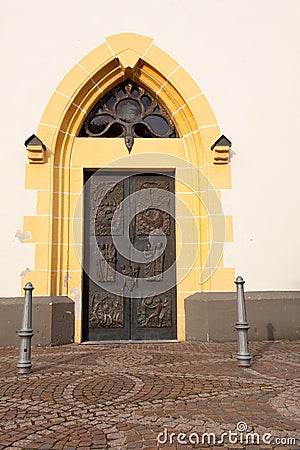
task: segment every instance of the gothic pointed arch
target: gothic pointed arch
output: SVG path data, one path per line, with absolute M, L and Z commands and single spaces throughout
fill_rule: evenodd
M 183 67 L 153 43 L 151 38 L 131 33 L 123 33 L 108 37 L 104 43 L 92 51 L 74 66 L 57 87 L 44 112 L 36 134 L 45 147 L 42 164 L 28 164 L 26 168 L 26 188 L 37 190 L 37 215 L 24 218 L 24 229 L 32 231 L 32 237 L 27 241 L 35 244 L 35 268 L 29 277 L 36 286 L 35 295 L 67 295 L 75 301 L 76 321 L 76 342 L 81 340 L 81 315 L 80 302 L 82 285 L 81 270 L 77 255 L 82 249 L 74 249 L 72 223 L 77 199 L 83 187 L 83 168 L 105 167 L 112 160 L 123 159 L 130 168 L 133 155 L 140 154 L 146 157 L 149 152 L 157 152 L 158 167 L 164 165 L 164 158 L 171 154 L 183 160 L 187 170 L 190 164 L 202 171 L 208 176 L 217 189 L 230 188 L 230 165 L 219 167 L 215 166 L 211 146 L 220 137 L 220 131 L 215 117 L 203 92 Z M 169 124 L 169 129 L 161 136 L 143 137 L 143 133 L 155 133 L 153 117 L 147 120 L 143 110 L 135 124 L 141 124 L 134 131 L 134 147 L 129 155 L 124 140 L 125 134 L 111 139 L 107 135 L 97 140 L 83 134 L 87 132 L 86 120 L 100 102 L 129 80 L 148 95 L 152 102 L 154 116 L 161 117 Z M 204 207 L 189 192 L 191 210 L 199 222 L 199 229 L 203 235 L 209 235 L 209 219 Z M 197 265 L 201 266 L 206 257 L 207 249 L 202 244 Z M 230 290 L 224 279 L 231 279 L 231 272 L 221 276 L 224 290 Z M 178 337 L 184 337 L 184 314 L 177 323 L 182 327 Z M 210 290 L 214 283 L 210 279 L 205 286 L 197 288 Z M 115 122 L 120 119 L 120 110 L 113 118 Z M 178 185 L 178 197 L 185 188 Z M 83 222 L 83 217 L 79 217 L 78 222 Z M 29 280 L 23 278 L 23 285 Z M 206 187 L 198 186 L 199 191 Z M 157 105 L 160 110 L 154 112 Z

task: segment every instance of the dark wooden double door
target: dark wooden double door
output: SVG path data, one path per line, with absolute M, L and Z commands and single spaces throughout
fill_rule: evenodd
M 176 285 L 176 266 L 175 228 L 174 179 L 171 173 L 109 172 L 86 172 L 84 203 L 85 229 L 84 238 L 83 311 L 83 340 L 88 341 L 115 340 L 171 340 L 177 338 Z

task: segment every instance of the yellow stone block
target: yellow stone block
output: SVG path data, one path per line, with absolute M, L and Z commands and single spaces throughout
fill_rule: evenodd
M 52 265 L 53 270 L 55 270 L 67 272 L 68 268 L 68 245 L 53 245 L 52 251 L 52 255 L 51 259 Z
M 235 269 L 231 268 L 221 268 L 216 268 L 216 270 L 211 277 L 207 282 L 203 284 L 203 291 L 207 291 L 218 292 L 218 291 L 223 292 L 229 291 L 230 292 L 235 291 L 235 286 L 234 282 L 235 278 Z
M 180 113 L 181 109 L 179 108 L 184 108 L 186 104 L 184 99 L 180 94 L 168 80 L 163 81 L 163 86 L 160 90 L 158 97 L 160 101 L 169 113 L 172 118 L 176 123 L 177 116 L 181 117 Z M 145 67 L 143 74 L 146 78 L 151 75 L 147 73 L 148 69 Z M 180 122 L 176 125 L 178 125 L 178 131 L 180 134 Z
M 29 231 L 32 235 L 32 238 L 25 242 L 47 243 L 50 239 L 50 224 L 51 216 L 24 216 L 24 224 L 23 228 L 25 232 Z
M 206 190 L 200 190 L 199 194 L 201 201 L 200 212 L 200 216 L 211 216 L 216 215 L 223 216 L 223 210 L 221 200 L 221 191 L 214 189 L 212 185 L 207 180 L 206 185 Z M 201 184 L 202 189 L 205 189 L 202 182 Z
M 71 104 L 69 104 L 64 114 L 63 120 L 61 122 L 60 127 L 61 125 L 61 130 L 65 131 L 73 135 L 77 135 L 79 132 L 81 128 L 83 122 L 86 116 L 87 112 L 88 111 L 83 108 L 80 107 L 82 106 L 76 106 L 79 104 L 74 102 Z
M 178 273 L 177 287 L 179 292 L 182 291 L 196 291 L 198 288 L 198 284 L 196 275 L 197 275 L 196 271 L 191 270 L 183 279 L 180 279 L 181 277 L 180 273 Z
M 52 148 L 53 141 L 55 136 L 57 132 L 57 128 L 53 126 L 52 127 L 42 123 L 40 123 L 36 134 L 46 147 L 50 149 Z M 47 151 L 46 149 L 46 153 L 45 157 L 47 163 Z
M 53 158 L 52 158 L 54 166 L 57 167 L 64 166 L 68 166 L 70 161 L 70 157 L 72 148 L 72 142 L 74 139 L 73 137 L 66 135 L 67 134 L 61 131 L 63 130 L 59 130 L 55 139 L 52 150 L 53 152 Z M 64 151 L 61 150 L 64 149 Z
M 72 168 L 79 168 L 83 167 L 88 168 L 98 168 L 103 167 L 113 161 L 121 158 L 127 156 L 128 152 L 125 145 L 123 138 L 115 139 L 103 138 L 99 139 L 81 138 L 75 138 L 72 156 Z M 76 190 L 72 187 L 71 192 L 80 192 L 83 185 L 83 178 L 80 187 L 77 182 Z
M 74 245 L 77 247 L 76 248 L 81 246 L 84 239 L 84 223 L 82 218 L 80 219 L 74 219 L 76 220 L 71 219 L 69 225 L 69 239 L 70 245 Z
M 75 343 L 81 343 L 82 339 L 82 320 L 80 319 L 78 319 L 76 320 L 75 321 L 74 339 Z
M 68 248 L 69 252 L 69 258 L 68 265 L 69 271 L 73 271 L 82 270 L 82 246 L 76 245 L 76 246 L 71 244 Z
M 121 33 L 107 37 L 106 36 L 106 40 L 112 50 L 116 56 L 125 49 L 129 49 L 133 50 L 142 56 L 153 41 L 153 39 L 148 37 L 133 33 Z
M 198 186 L 191 186 L 193 179 L 189 180 L 188 177 L 185 177 L 185 179 L 180 179 L 176 178 L 175 181 L 175 190 L 177 193 L 182 192 L 186 192 L 193 193 L 195 190 L 195 188 L 198 189 Z M 180 171 L 180 172 L 179 176 L 184 175 L 185 175 L 184 172 L 189 172 L 191 176 L 191 171 L 185 170 L 187 171 Z
M 66 95 L 68 97 L 73 98 L 74 94 L 79 88 L 81 86 L 89 80 L 90 76 L 84 69 L 77 64 L 69 71 L 57 87 L 56 91 Z
M 209 215 L 210 222 L 210 226 L 211 232 L 209 237 L 210 237 L 209 241 L 224 243 L 226 239 L 226 220 L 224 215 L 211 215 L 210 217 Z
M 219 267 L 224 265 L 223 260 L 223 258 L 224 244 L 220 243 L 205 243 L 201 244 L 200 243 L 200 248 L 201 260 L 200 264 L 202 268 L 210 268 L 214 269 L 219 266 Z M 210 271 L 211 273 L 212 275 L 212 271 Z
M 150 139 L 136 138 L 131 154 L 134 155 L 138 154 L 145 155 L 145 164 L 148 158 L 146 153 L 155 153 L 152 158 L 151 164 L 155 164 L 155 167 L 168 168 L 169 163 L 169 168 L 174 168 L 174 163 L 178 163 L 181 161 L 176 161 L 171 158 L 168 159 L 166 155 L 174 156 L 180 158 L 185 159 L 185 154 L 184 147 L 183 143 L 181 139 L 173 139 L 169 138 L 165 139 Z M 170 163 L 172 166 L 170 167 Z
M 195 267 L 199 267 L 199 256 L 200 248 L 199 244 L 195 243 L 181 243 L 183 245 L 177 246 L 178 252 L 177 250 L 176 266 L 178 271 L 178 281 L 184 277 L 191 269 Z
M 202 267 L 207 263 L 207 260 L 208 258 L 211 245 L 210 243 L 200 243 L 199 249 L 200 257 L 199 265 Z
M 196 133 L 198 130 L 197 124 L 188 106 L 186 104 L 180 111 L 174 115 L 174 119 L 176 122 L 176 127 L 181 136 L 185 139 L 185 142 L 189 145 L 188 140 L 187 142 L 186 138 L 191 137 L 192 141 L 192 146 L 194 146 L 194 136 L 191 135 L 191 133 Z M 194 161 L 190 161 L 196 165 L 197 165 Z
M 195 120 L 198 128 L 199 127 L 216 124 L 217 123 L 216 118 L 205 96 L 206 95 L 200 95 L 188 101 L 188 105 Z
M 51 185 L 51 174 L 52 166 L 48 164 L 38 165 L 28 164 L 26 165 L 25 184 L 25 189 L 50 189 Z
M 154 96 L 158 96 L 159 100 L 166 108 L 170 115 L 173 111 L 167 108 L 163 100 L 163 95 L 161 95 L 164 86 L 166 81 L 164 77 L 158 73 L 155 72 L 153 77 L 149 75 L 150 69 L 145 70 L 145 66 L 141 67 L 139 66 L 136 72 L 135 81 L 142 85 L 147 86 L 147 90 Z
M 124 69 L 117 58 L 113 58 L 113 59 L 107 62 L 104 66 L 99 68 L 93 75 L 93 80 L 102 91 L 104 93 L 111 89 L 125 79 L 125 74 Z
M 200 238 L 199 227 L 199 219 L 194 217 L 192 214 L 190 217 L 177 217 L 176 219 L 176 223 L 179 229 L 182 236 L 183 242 L 199 242 Z
M 37 215 L 50 215 L 52 212 L 52 196 L 51 191 L 38 191 L 37 194 L 37 204 L 36 209 Z
M 42 117 L 41 122 L 46 124 L 55 126 L 59 126 L 61 120 L 67 108 L 72 102 L 69 98 L 67 98 L 59 93 L 58 92 L 54 92 L 51 97 L 49 101 Z
M 74 219 L 78 219 L 83 217 L 83 208 L 84 196 L 84 192 L 83 190 L 81 195 L 81 193 L 75 193 L 70 195 L 69 206 L 69 210 L 70 218 Z
M 210 217 L 214 215 L 217 215 L 224 216 L 222 207 L 221 198 L 221 191 L 213 190 L 214 191 L 208 190 L 206 191 L 201 191 L 199 192 L 200 204 L 200 214 L 198 214 L 202 217 Z M 225 229 L 225 224 L 223 228 Z M 224 218 L 223 223 L 225 220 Z
M 145 54 L 143 58 L 146 61 L 167 78 L 175 69 L 180 67 L 178 63 L 161 49 L 155 45 L 152 45 L 149 49 Z
M 36 244 L 35 247 L 35 266 L 34 264 L 35 269 L 38 269 L 49 270 L 51 266 L 51 248 L 50 244 Z
M 175 205 L 176 217 L 191 215 L 194 216 L 199 216 L 200 202 L 201 202 L 200 198 L 197 194 L 189 193 L 185 194 L 177 194 L 176 196 Z
M 197 84 L 193 79 L 185 70 L 182 66 L 169 78 L 169 82 L 174 85 L 174 86 L 181 94 L 185 100 L 186 101 L 187 101 L 193 97 L 201 93 L 201 90 Z
M 52 239 L 53 243 L 68 243 L 69 235 L 69 218 L 53 218 L 53 220 Z
M 197 161 L 198 167 L 199 168 L 200 168 L 204 167 L 207 160 L 205 150 L 202 144 L 201 136 L 198 129 L 198 132 L 193 134 L 193 143 L 197 158 L 195 158 L 195 161 Z
M 21 286 L 21 293 L 22 297 L 24 295 L 24 291 L 23 289 L 27 282 L 31 282 L 34 287 L 33 294 L 33 296 L 46 296 L 50 294 L 49 289 L 49 271 L 43 271 L 33 270 L 35 271 L 28 273 L 23 279 L 22 277 Z
M 68 216 L 70 198 L 70 194 L 68 193 L 60 194 L 62 193 L 54 193 L 53 196 L 53 206 L 52 204 L 53 217 L 57 218 L 59 217 Z
M 177 315 L 179 316 L 183 316 L 185 315 L 184 302 L 185 298 L 189 295 L 187 295 L 184 293 L 177 293 Z
M 54 172 L 53 179 L 54 177 L 53 185 L 53 189 L 54 193 L 68 193 L 70 189 L 70 170 L 68 167 L 64 167 L 56 166 L 53 171 Z
M 220 137 L 221 133 L 218 125 L 217 124 L 213 126 L 205 126 L 204 128 L 200 128 L 199 131 L 203 148 L 207 155 L 208 156 L 206 157 L 211 159 L 211 161 L 207 160 L 207 162 L 213 163 L 213 152 L 211 151 L 211 147 L 218 138 Z
M 71 169 L 70 172 L 70 192 L 75 193 L 81 193 L 84 185 L 83 170 Z
M 67 289 L 66 282 L 67 270 L 63 269 L 63 270 L 56 271 L 52 271 L 51 274 L 51 284 L 50 282 L 51 287 L 51 291 L 52 295 L 67 295 Z
M 199 189 L 199 185 L 200 173 L 201 173 L 197 167 L 186 164 L 185 167 L 180 167 L 176 169 L 176 180 L 175 182 L 176 192 L 183 192 L 186 190 L 178 187 L 183 185 L 186 186 L 186 189 L 191 191 L 192 192 L 197 192 Z
M 68 293 L 68 296 L 74 300 L 79 299 L 81 298 L 82 284 L 82 272 L 80 271 L 69 271 Z
M 126 76 L 122 67 L 119 63 L 117 59 L 115 59 L 107 63 L 103 68 L 102 68 L 93 75 L 93 79 L 96 84 L 103 94 L 105 94 L 118 84 L 125 80 Z
M 196 133 L 185 137 L 183 137 L 185 144 L 185 145 L 187 152 L 187 156 L 190 163 L 197 167 L 198 167 L 205 164 L 205 156 L 203 148 L 201 144 L 200 136 Z
M 185 316 L 178 316 L 177 319 L 177 339 L 180 341 L 185 341 Z
M 230 215 L 226 216 L 225 215 L 226 227 L 226 242 L 233 242 L 234 238 L 233 233 L 233 220 L 232 216 L 228 216 Z
M 215 188 L 220 189 L 231 189 L 232 186 L 231 181 L 231 166 L 229 165 L 211 165 L 213 166 L 208 166 L 208 176 L 210 181 Z
M 178 289 L 178 292 L 195 291 L 198 287 L 198 276 L 200 272 L 200 269 L 196 267 L 188 268 L 188 267 L 183 269 L 179 268 L 177 270 L 176 277 Z
M 84 168 L 115 167 L 120 167 L 132 168 L 136 167 L 143 168 L 151 168 L 155 167 L 160 169 L 173 168 L 175 164 L 184 164 L 185 155 L 183 143 L 181 139 L 148 139 L 136 138 L 133 147 L 131 154 L 129 155 L 123 138 L 114 139 L 104 138 L 100 139 L 76 138 L 74 144 L 72 159 L 72 167 L 77 168 L 86 167 Z M 173 159 L 172 155 L 180 159 Z
M 125 69 L 129 67 L 133 69 L 138 63 L 140 58 L 140 55 L 134 51 L 129 49 L 127 49 L 118 54 L 118 59 L 123 68 Z
M 233 268 L 218 268 L 212 277 L 212 289 L 215 291 L 235 291 L 235 283 L 234 285 L 235 277 L 235 269 Z
M 79 64 L 82 66 L 91 74 L 96 71 L 99 67 L 103 65 L 109 60 L 114 57 L 110 49 L 106 43 L 104 43 L 97 47 L 89 53 L 84 58 L 79 61 Z
M 200 229 L 200 242 L 205 243 L 207 243 L 211 241 L 212 235 L 212 226 L 211 221 L 209 217 L 202 217 L 199 219 Z

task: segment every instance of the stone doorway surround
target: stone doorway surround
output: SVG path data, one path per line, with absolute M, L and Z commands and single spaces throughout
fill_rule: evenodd
M 27 238 L 24 242 L 35 246 L 35 265 L 33 271 L 22 278 L 22 288 L 29 279 L 35 287 L 34 294 L 40 296 L 67 296 L 75 302 L 75 342 L 81 342 L 82 317 L 81 300 L 82 283 L 81 246 L 74 244 L 73 236 L 74 220 L 79 230 L 83 228 L 82 206 L 79 199 L 82 191 L 84 179 L 84 169 L 102 168 L 113 164 L 117 169 L 140 167 L 147 169 L 174 169 L 176 173 L 175 188 L 176 198 L 188 207 L 197 225 L 195 236 L 190 231 L 190 223 L 178 209 L 177 214 L 181 216 L 180 229 L 176 228 L 177 253 L 185 249 L 182 264 L 178 264 L 177 308 L 178 340 L 185 340 L 185 324 L 184 299 L 196 292 L 234 291 L 235 269 L 225 267 L 221 256 L 216 267 L 209 267 L 210 250 L 212 241 L 211 218 L 199 195 L 207 199 L 212 191 L 220 198 L 222 189 L 231 189 L 231 168 L 226 158 L 220 162 L 216 156 L 217 146 L 211 151 L 211 146 L 217 141 L 221 134 L 215 117 L 204 94 L 183 67 L 154 44 L 151 38 L 129 33 L 124 33 L 108 37 L 104 43 L 95 49 L 74 66 L 58 86 L 47 105 L 36 134 L 43 145 L 28 149 L 29 162 L 26 166 L 26 189 L 37 190 L 36 216 L 25 216 L 23 230 Z M 136 139 L 133 151 L 128 156 L 123 139 L 94 139 L 77 137 L 84 119 L 97 100 L 114 86 L 128 78 L 139 83 L 157 96 L 171 116 L 179 133 L 179 139 Z M 232 216 L 225 216 L 219 211 L 220 226 L 225 227 L 224 241 L 233 241 Z M 199 276 L 206 263 L 211 275 L 199 281 Z M 210 182 L 209 186 L 201 184 L 194 168 Z M 197 256 L 192 262 L 189 257 L 189 250 L 197 247 Z M 187 276 L 181 277 L 180 273 L 188 268 Z

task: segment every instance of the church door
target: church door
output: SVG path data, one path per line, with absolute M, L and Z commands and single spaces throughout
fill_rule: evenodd
M 84 269 L 83 278 L 83 337 L 85 341 L 130 340 L 172 340 L 177 338 L 176 315 L 176 269 L 174 178 L 172 172 L 149 173 L 131 172 L 99 172 L 86 172 L 85 195 Z

